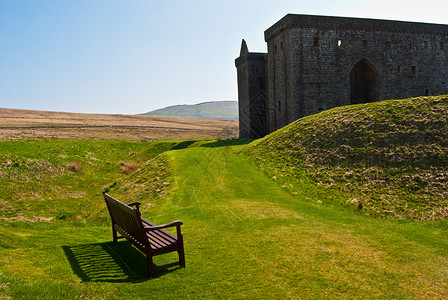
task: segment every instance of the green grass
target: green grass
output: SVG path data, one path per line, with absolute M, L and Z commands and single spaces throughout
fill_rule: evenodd
M 448 297 L 448 221 L 440 217 L 446 207 L 447 125 L 447 96 L 375 103 L 339 108 L 305 118 L 265 138 L 246 145 L 250 140 L 208 141 L 169 141 L 147 142 L 72 140 L 21 140 L 0 142 L 0 299 L 158 299 L 195 298 L 351 299 L 444 299 Z M 159 272 L 152 280 L 146 277 L 145 257 L 127 242 L 113 243 L 108 212 L 101 194 L 103 189 L 124 202 L 141 201 L 143 216 L 159 225 L 177 219 L 184 221 L 182 229 L 185 241 L 186 267 Z M 174 253 L 156 258 L 156 264 L 163 264 L 177 258 Z
M 0 144 L 3 161 L 12 161 L 1 168 L 0 263 L 0 298 L 27 299 L 87 299 L 264 298 L 282 299 L 287 298 L 376 298 L 446 298 L 448 294 L 448 223 L 443 220 L 422 223 L 400 220 L 375 219 L 336 205 L 346 193 L 331 190 L 310 180 L 294 182 L 295 189 L 291 189 L 288 181 L 274 180 L 259 168 L 258 164 L 240 153 L 246 145 L 228 146 L 216 141 L 148 143 L 95 141 L 15 141 Z M 147 280 L 144 256 L 126 242 L 112 243 L 109 219 L 101 193 L 102 188 L 109 188 L 109 193 L 127 201 L 140 200 L 145 217 L 159 224 L 178 219 L 182 220 L 186 255 L 186 268 L 161 272 L 153 279 Z M 129 176 L 121 173 L 119 161 L 141 162 L 142 168 Z M 82 172 L 73 172 L 63 167 L 74 160 L 82 166 Z M 144 181 L 153 186 L 149 190 L 164 188 L 161 192 L 138 193 L 145 186 Z M 174 257 L 157 257 L 156 263 L 162 264 Z M 79 192 L 75 199 L 68 196 L 73 192 Z M 236 140 L 229 144 L 247 143 Z M 32 217 L 53 217 L 51 220 Z
M 67 219 L 94 220 L 99 217 L 96 213 L 92 213 L 90 207 L 93 205 L 103 207 L 103 203 L 98 198 L 102 190 L 127 177 L 123 172 L 123 163 L 130 163 L 141 166 L 149 162 L 159 154 L 172 149 L 182 149 L 210 141 L 163 141 L 151 143 L 143 142 L 82 140 L 20 140 L 0 142 L 0 183 L 2 187 L 0 191 L 0 211 L 4 218 L 13 220 L 36 221 L 43 219 Z
M 374 217 L 420 220 L 443 219 L 448 217 L 448 96 L 435 96 L 377 102 L 373 103 L 340 107 L 301 119 L 256 142 L 244 152 L 272 177 L 283 180 L 293 188 L 297 181 L 309 180 L 338 193 L 345 192 L 346 196 L 341 203 L 357 208 Z

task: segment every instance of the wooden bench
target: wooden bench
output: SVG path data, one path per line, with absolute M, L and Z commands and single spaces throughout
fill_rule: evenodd
M 175 221 L 164 225 L 158 226 L 141 217 L 139 209 L 140 202 L 133 202 L 126 205 L 118 200 L 103 192 L 104 197 L 112 220 L 113 240 L 116 243 L 118 239 L 125 238 L 131 243 L 145 254 L 147 258 L 148 277 L 152 277 L 157 270 L 164 269 L 175 266 L 185 267 L 185 263 L 183 241 L 180 225 L 184 224 L 180 221 Z M 161 266 L 155 266 L 153 262 L 153 257 L 157 255 L 168 253 L 178 251 L 179 261 Z M 176 227 L 176 236 L 165 230 L 163 228 Z

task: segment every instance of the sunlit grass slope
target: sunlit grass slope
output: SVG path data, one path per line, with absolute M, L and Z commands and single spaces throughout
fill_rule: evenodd
M 448 96 L 437 96 L 397 100 L 350 106 L 340 107 L 301 119 L 256 142 L 244 152 L 255 160 L 275 178 L 289 177 L 288 182 L 293 190 L 297 181 L 310 180 L 336 192 L 347 192 L 347 198 L 342 201 L 373 216 L 414 219 L 416 220 L 448 218 Z
M 403 222 L 377 220 L 324 204 L 333 195 L 324 188 L 311 183 L 301 183 L 295 194 L 268 178 L 243 156 L 235 154 L 241 150 L 242 146 L 212 148 L 200 147 L 167 153 L 160 157 L 168 167 L 168 176 L 163 177 L 163 181 L 169 183 L 170 189 L 166 197 L 158 199 L 154 206 L 151 197 L 139 197 L 146 209 L 144 215 L 160 224 L 178 218 L 183 221 L 187 255 L 187 268 L 178 270 L 165 277 L 175 278 L 175 285 L 181 284 L 176 290 L 163 295 L 215 298 L 361 298 L 372 298 L 443 297 L 446 293 L 448 273 L 443 265 L 448 259 L 448 243 L 444 238 L 447 234 L 442 222 L 429 225 Z M 137 172 L 133 181 L 152 181 L 154 173 Z M 123 198 L 130 189 L 121 190 L 120 182 L 111 192 Z M 154 289 L 164 285 L 163 276 L 151 284 Z M 162 169 L 158 166 L 150 169 L 158 174 Z M 127 178 L 125 186 L 129 187 Z
M 236 298 L 263 299 L 339 299 L 448 298 L 448 236 L 446 220 L 419 223 L 407 221 L 374 219 L 359 213 L 327 204 L 338 200 L 341 195 L 309 181 L 295 182 L 295 191 L 267 176 L 246 156 L 239 154 L 247 145 L 231 146 L 215 141 L 175 141 L 147 143 L 96 141 L 33 141 L 29 143 L 16 141 L 1 145 L 3 157 L 11 161 L 1 168 L 1 184 L 9 189 L 1 194 L 2 206 L 0 217 L 0 298 L 25 299 L 232 299 Z M 112 243 L 110 221 L 101 192 L 103 188 L 124 201 L 141 200 L 144 217 L 159 224 L 178 219 L 184 222 L 182 229 L 185 241 L 186 268 L 159 272 L 155 278 L 147 280 L 144 256 L 127 242 Z M 123 174 L 121 162 L 141 164 L 141 168 L 130 175 Z M 43 164 L 63 173 L 39 171 L 34 169 Z M 169 256 L 157 257 L 156 264 L 162 264 L 174 258 Z M 73 191 L 78 197 L 69 197 Z M 245 141 L 232 141 L 229 145 Z
M 84 220 L 97 218 L 96 209 L 91 209 L 92 205 L 98 207 L 96 197 L 101 194 L 102 189 L 106 188 L 115 182 L 125 178 L 125 174 L 143 165 L 164 151 L 187 147 L 200 141 L 185 142 L 181 141 L 162 141 L 154 143 L 148 143 L 121 141 L 68 140 L 20 140 L 0 142 L 0 218 L 21 221 L 49 221 L 55 219 L 73 219 Z

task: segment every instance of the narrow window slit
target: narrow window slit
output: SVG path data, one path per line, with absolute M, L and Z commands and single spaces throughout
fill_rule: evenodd
M 386 41 L 386 45 L 385 43 L 386 47 L 386 50 L 391 50 L 391 42 L 390 41 Z
M 363 42 L 363 48 L 366 49 L 368 48 L 368 42 L 369 41 L 365 40 Z

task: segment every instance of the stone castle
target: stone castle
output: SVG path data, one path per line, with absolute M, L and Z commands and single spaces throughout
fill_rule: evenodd
M 448 25 L 368 19 L 318 16 L 289 14 L 265 31 L 268 53 L 250 53 L 246 44 L 243 40 L 239 57 L 234 61 L 237 68 L 240 132 L 240 137 L 260 138 L 302 117 L 338 106 L 417 96 L 448 94 Z

